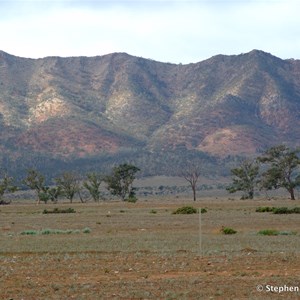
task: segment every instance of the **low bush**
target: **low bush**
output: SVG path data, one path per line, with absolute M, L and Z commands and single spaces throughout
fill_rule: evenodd
M 300 213 L 300 207 L 294 207 L 293 209 L 293 213 L 298 214 Z
M 72 208 L 63 209 L 57 208 L 52 209 L 54 210 L 49 210 L 45 209 L 43 212 L 43 214 L 47 214 L 60 213 L 76 213 L 76 211 Z
M 260 235 L 275 236 L 279 235 L 281 233 L 277 230 L 271 229 L 264 229 L 266 230 L 261 230 L 257 233 Z
M 276 214 L 289 214 L 293 213 L 293 209 L 290 209 L 286 207 L 277 207 L 279 208 L 274 208 L 273 213 Z
M 25 230 L 27 231 L 23 231 L 19 234 L 24 235 L 37 235 L 38 233 L 38 231 L 34 230 Z
M 199 209 L 197 209 L 191 206 L 183 206 L 185 207 L 181 207 L 175 210 L 172 214 L 194 214 L 199 213 Z M 207 209 L 203 208 L 201 208 L 201 213 L 206 213 L 207 211 Z
M 229 227 L 222 227 L 221 229 L 221 233 L 228 235 L 232 234 L 236 234 L 237 232 L 237 231 Z
M 130 203 L 136 203 L 138 199 L 137 198 L 135 195 L 132 195 L 130 196 L 126 199 L 124 200 Z
M 87 227 L 83 229 L 82 232 L 86 234 L 91 233 L 91 229 Z
M 11 204 L 11 201 L 0 200 L 0 205 L 7 205 Z
M 299 214 L 300 212 L 300 207 L 289 208 L 287 207 L 258 207 L 257 209 L 256 207 L 256 212 L 271 212 L 275 214 Z
M 256 212 L 272 212 L 274 209 L 274 207 L 270 207 L 266 206 L 267 207 L 260 207 L 256 208 Z
M 295 235 L 298 233 L 294 231 L 282 231 L 278 233 L 280 234 L 278 235 Z
M 191 206 L 185 206 L 180 208 L 179 208 L 172 213 L 175 214 L 194 214 L 198 213 L 198 210 L 195 208 Z
M 280 207 L 278 208 L 274 208 L 273 213 L 276 214 L 299 214 L 300 212 L 300 207 L 289 208 L 285 207 Z

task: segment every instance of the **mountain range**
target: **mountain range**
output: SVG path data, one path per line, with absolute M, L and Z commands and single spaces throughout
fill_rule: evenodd
M 159 62 L 129 55 L 125 53 L 117 53 L 93 57 L 49 57 L 38 59 L 22 58 L 0 51 L 0 145 L 2 166 L 16 170 L 21 166 L 25 168 L 36 165 L 54 170 L 77 166 L 92 168 L 96 166 L 107 166 L 119 161 L 125 160 L 137 163 L 148 170 L 145 174 L 175 173 L 173 163 L 180 168 L 194 159 L 210 164 L 207 173 L 215 165 L 219 166 L 227 159 L 237 156 L 249 156 L 256 155 L 271 146 L 284 143 L 292 147 L 300 146 L 300 60 L 290 59 L 284 60 L 259 50 L 254 50 L 248 53 L 228 56 L 218 55 L 204 61 L 184 65 Z

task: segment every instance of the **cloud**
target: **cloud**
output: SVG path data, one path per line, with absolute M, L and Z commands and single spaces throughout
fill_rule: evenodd
M 0 17 L 1 49 L 16 55 L 31 57 L 40 57 L 52 55 L 65 56 L 75 56 L 84 55 L 88 56 L 101 55 L 113 52 L 126 52 L 130 54 L 163 61 L 188 63 L 202 60 L 216 54 L 236 54 L 249 51 L 255 48 L 267 51 L 284 58 L 289 57 L 297 57 L 300 47 L 296 40 L 299 34 L 300 22 L 297 14 L 300 8 L 300 3 L 296 0 L 253 0 L 246 1 L 240 0 L 208 1 L 204 0 L 192 1 L 185 0 L 177 1 L 172 0 L 132 1 L 82 1 L 66 0 L 48 1 L 47 0 L 18 1 L 0 2 Z

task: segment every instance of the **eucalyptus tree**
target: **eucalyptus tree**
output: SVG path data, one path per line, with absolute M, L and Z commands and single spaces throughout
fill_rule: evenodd
M 268 168 L 266 170 L 262 175 L 261 187 L 265 189 L 274 189 L 283 188 L 288 191 L 291 200 L 295 200 L 295 188 L 300 186 L 300 176 L 299 172 L 300 160 L 299 155 L 300 149 L 291 150 L 287 146 L 283 145 L 279 145 L 271 148 L 266 151 L 262 156 L 258 157 L 258 161 L 262 163 L 267 165 Z
M 256 188 L 259 182 L 259 165 L 256 161 L 244 160 L 239 167 L 231 169 L 231 173 L 233 176 L 232 183 L 227 188 L 228 192 L 230 193 L 234 193 L 240 191 L 244 192 L 242 199 L 253 199 L 254 195 L 255 188 Z
M 135 195 L 135 190 L 133 186 L 133 182 L 136 177 L 136 173 L 141 170 L 133 165 L 125 163 L 115 167 L 112 170 L 112 174 L 103 178 L 107 185 L 107 189 L 109 190 L 111 194 L 115 196 L 119 196 L 123 201 L 132 201 L 136 200 Z

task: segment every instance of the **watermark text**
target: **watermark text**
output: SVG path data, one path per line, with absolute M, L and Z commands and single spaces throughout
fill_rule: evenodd
M 268 284 L 266 285 L 258 285 L 256 286 L 256 290 L 260 292 L 266 292 L 279 293 L 277 294 L 288 292 L 300 292 L 300 290 L 299 286 L 287 286 L 289 285 L 276 286 Z

